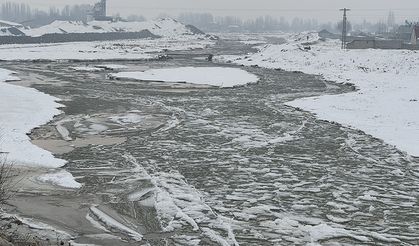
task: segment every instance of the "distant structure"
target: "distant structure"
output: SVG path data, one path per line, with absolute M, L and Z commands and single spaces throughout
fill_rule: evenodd
M 322 30 L 318 33 L 320 38 L 327 39 L 341 39 L 342 37 L 342 36 L 338 34 L 332 33 L 325 29 Z
M 418 38 L 419 40 L 419 25 L 415 25 L 417 26 L 414 26 L 412 31 L 410 43 L 413 45 L 418 45 L 419 41 Z
M 409 42 L 411 41 L 412 33 L 414 26 L 414 25 L 410 23 L 407 23 L 404 25 L 399 26 L 396 32 L 397 38 L 398 38 L 407 42 Z
M 340 9 L 340 11 L 343 11 L 343 15 L 342 30 L 342 49 L 346 49 L 347 37 L 347 12 L 351 10 L 350 9 L 344 8 L 345 9 Z
M 415 48 L 411 46 L 410 45 L 404 44 L 403 40 L 399 40 L 395 39 L 394 40 L 388 39 L 382 39 L 374 38 L 375 37 L 368 39 L 356 39 L 351 42 L 347 44 L 347 48 L 350 49 L 411 49 Z
M 113 20 L 113 18 L 107 16 L 107 4 L 106 0 L 101 0 L 101 1 L 95 4 L 92 10 L 92 12 L 91 14 L 94 20 L 99 21 L 109 21 Z

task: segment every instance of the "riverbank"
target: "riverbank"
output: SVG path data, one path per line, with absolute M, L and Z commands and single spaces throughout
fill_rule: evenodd
M 224 62 L 232 62 L 248 66 L 256 66 L 294 71 L 299 71 L 309 74 L 320 75 L 326 80 L 333 81 L 339 83 L 356 85 L 358 91 L 347 94 L 307 98 L 289 102 L 288 105 L 315 113 L 321 119 L 336 122 L 363 131 L 388 143 L 413 156 L 419 156 L 419 104 L 419 85 L 416 80 L 419 75 L 419 53 L 413 51 L 391 50 L 341 50 L 339 42 L 332 40 L 321 41 L 316 33 L 301 33 L 303 34 L 282 35 L 288 42 L 284 44 L 274 45 L 260 45 L 257 53 L 244 56 L 224 56 L 217 58 Z

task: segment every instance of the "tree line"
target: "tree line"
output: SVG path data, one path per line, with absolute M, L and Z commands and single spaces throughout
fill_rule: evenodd
M 75 5 L 68 5 L 60 9 L 52 6 L 47 11 L 34 8 L 27 4 L 10 2 L 6 2 L 0 5 L 0 19 L 35 26 L 44 24 L 56 20 L 83 21 L 87 21 L 87 17 L 89 13 L 93 6 L 87 4 Z
M 245 20 L 235 16 L 214 16 L 210 13 L 181 13 L 177 18 L 180 22 L 193 25 L 207 32 L 270 32 L 274 31 L 293 32 L 310 31 L 326 29 L 328 31 L 337 33 L 341 32 L 341 21 L 333 22 L 325 22 L 321 23 L 317 20 L 312 18 L 303 19 L 298 17 L 289 19 L 267 15 Z M 68 5 L 62 8 L 58 8 L 53 6 L 46 10 L 41 10 L 36 8 L 32 8 L 29 4 L 22 4 L 8 1 L 0 5 L 0 19 L 11 21 L 23 24 L 27 26 L 35 27 L 48 24 L 55 20 L 82 21 L 87 21 L 90 12 L 93 6 L 88 4 L 74 5 Z M 396 30 L 398 26 L 396 23 L 394 13 L 390 11 L 387 20 L 381 20 L 375 23 L 364 20 L 363 22 L 354 24 L 349 22 L 349 29 L 362 32 L 381 33 L 388 33 Z M 127 21 L 144 21 L 147 19 L 140 15 L 131 15 L 125 18 Z M 161 14 L 160 17 L 168 17 L 171 15 Z M 115 16 L 119 19 L 119 13 Z
M 325 29 L 331 32 L 339 33 L 342 29 L 342 21 L 338 20 L 335 22 L 319 22 L 318 20 L 310 18 L 306 19 L 295 17 L 297 18 L 287 19 L 283 17 L 275 17 L 267 15 L 258 17 L 253 19 L 248 19 L 244 20 L 238 17 L 232 16 L 216 17 L 209 13 L 183 13 L 178 16 L 179 20 L 185 23 L 194 25 L 206 32 L 228 31 L 261 32 L 281 31 L 286 32 L 317 31 Z M 396 22 L 394 12 L 390 11 L 386 20 L 382 20 L 375 22 L 364 21 L 359 23 L 349 23 L 348 28 L 353 31 L 377 33 L 387 33 L 396 31 L 399 25 Z

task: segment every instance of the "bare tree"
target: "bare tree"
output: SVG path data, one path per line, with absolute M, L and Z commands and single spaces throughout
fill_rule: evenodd
M 3 152 L 1 146 L 1 141 L 2 137 L 1 128 L 0 130 L 0 208 L 11 198 L 13 194 L 12 189 L 13 191 L 13 188 L 16 184 L 14 177 L 15 177 L 16 173 L 12 168 L 13 167 L 12 163 L 8 162 L 7 159 L 7 153 Z
M 6 159 L 5 154 L 0 152 L 0 207 L 11 198 L 12 194 L 12 189 L 14 185 L 13 178 L 14 175 L 12 169 L 12 165 L 7 163 Z

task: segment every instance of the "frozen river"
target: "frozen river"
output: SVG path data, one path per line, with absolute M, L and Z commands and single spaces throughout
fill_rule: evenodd
M 62 99 L 65 113 L 53 122 L 34 131 L 32 137 L 41 144 L 47 145 L 62 158 L 70 161 L 66 167 L 84 186 L 78 191 L 25 192 L 16 197 L 14 203 L 23 215 L 32 216 L 77 236 L 77 242 L 104 245 L 222 245 L 305 245 L 309 243 L 327 245 L 419 245 L 419 160 L 409 157 L 392 147 L 359 131 L 316 119 L 315 115 L 283 105 L 287 101 L 304 97 L 348 92 L 354 88 L 323 81 L 318 77 L 297 73 L 253 67 L 241 67 L 262 79 L 257 84 L 229 89 L 191 88 L 185 85 L 162 83 L 149 83 L 106 79 L 106 72 L 71 71 L 72 63 L 60 62 L 56 63 L 7 63 L 3 67 L 19 72 L 20 77 L 37 89 Z M 173 55 L 174 59 L 165 61 L 118 62 L 134 70 L 186 66 L 210 66 L 237 67 L 232 65 L 208 64 L 199 53 L 185 52 Z M 86 143 L 75 148 L 62 144 L 64 138 Z M 224 44 L 210 52 L 236 51 L 242 48 L 236 45 L 231 49 Z

